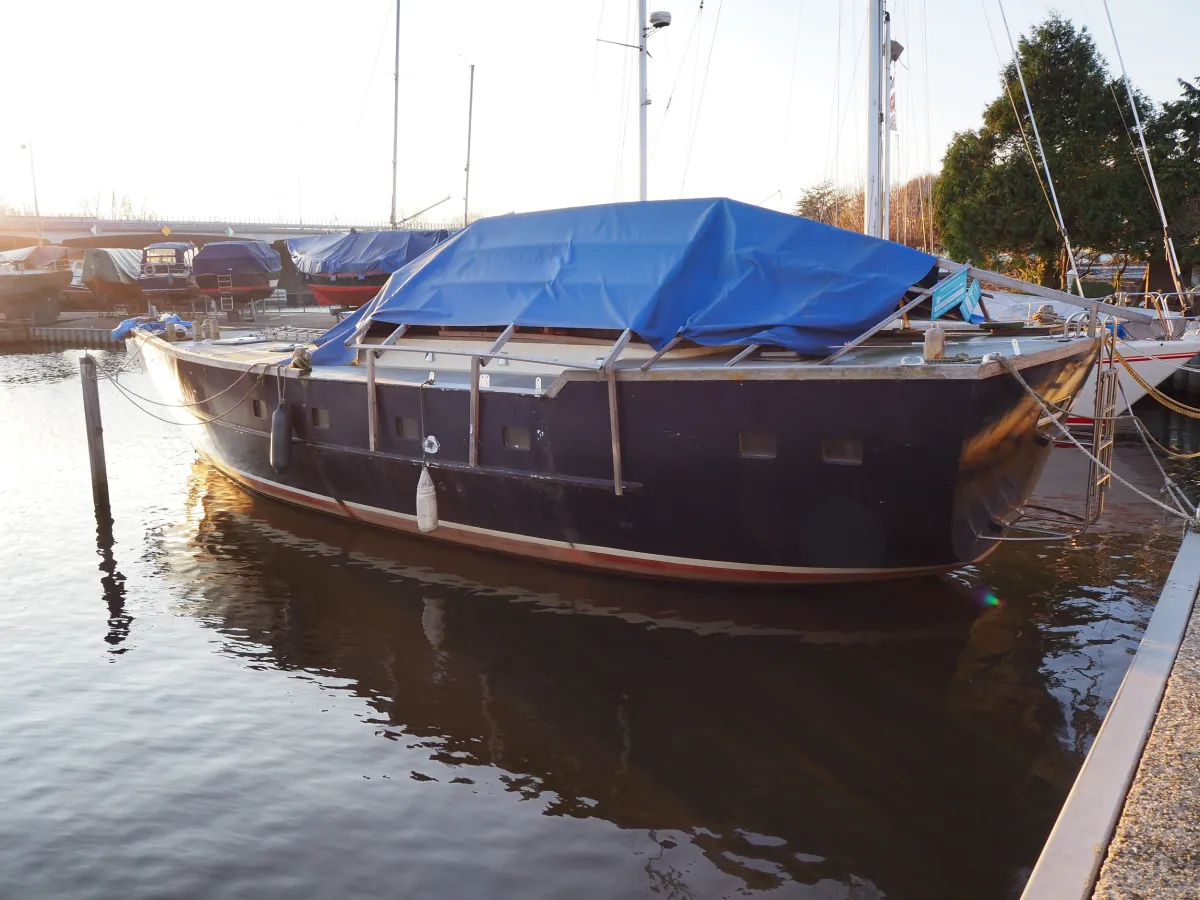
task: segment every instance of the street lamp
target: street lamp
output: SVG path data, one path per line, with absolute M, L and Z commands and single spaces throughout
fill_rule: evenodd
M 28 150 L 30 161 L 31 178 L 35 210 L 35 215 L 37 219 L 38 239 L 39 248 L 43 243 L 42 226 L 38 204 L 36 186 L 36 180 L 32 144 L 31 140 L 26 144 L 20 144 L 22 150 Z

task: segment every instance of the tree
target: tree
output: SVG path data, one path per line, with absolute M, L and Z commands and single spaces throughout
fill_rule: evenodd
M 1147 140 L 1168 223 L 1187 284 L 1194 264 L 1200 259 L 1200 78 L 1195 84 L 1179 79 L 1182 95 L 1178 100 L 1165 103 L 1160 115 L 1146 125 Z M 1151 259 L 1151 267 L 1165 263 L 1165 251 L 1162 246 L 1160 223 L 1155 219 L 1155 252 Z
M 928 250 L 932 246 L 936 246 L 936 230 L 929 201 L 935 179 L 930 175 L 919 176 L 893 188 L 890 209 L 890 239 L 914 247 Z M 805 190 L 794 208 L 796 215 L 848 230 L 862 232 L 864 223 L 864 190 L 839 186 L 827 180 Z
M 1113 81 L 1086 28 L 1077 30 L 1070 22 L 1054 14 L 1019 43 L 1018 56 L 1068 233 L 1074 246 L 1146 254 L 1150 248 L 1147 239 L 1153 232 L 1154 207 L 1146 202 L 1143 177 L 1131 149 L 1132 112 L 1122 86 Z M 1065 248 L 1051 211 L 1049 187 L 1029 156 L 1037 151 L 1015 64 L 1009 63 L 1001 74 L 1005 91 L 985 109 L 982 128 L 954 135 L 934 195 L 945 248 L 953 257 L 1036 276 L 1045 285 L 1062 287 L 1065 280 Z M 1138 101 L 1144 119 L 1153 119 L 1156 110 L 1141 96 Z

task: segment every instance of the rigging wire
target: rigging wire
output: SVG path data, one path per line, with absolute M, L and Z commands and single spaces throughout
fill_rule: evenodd
M 828 126 L 825 154 L 825 181 L 832 181 L 835 166 L 831 152 L 834 142 L 834 126 L 838 119 L 838 113 L 840 106 L 840 68 L 842 37 L 843 0 L 839 0 L 838 9 L 838 21 L 834 68 L 834 86 Z M 835 196 L 835 221 L 836 219 L 836 194 Z
M 664 111 L 659 121 L 658 132 L 662 134 L 671 105 L 691 47 L 693 38 L 697 32 L 697 28 L 702 16 L 703 8 L 703 0 L 701 0 L 697 16 L 693 21 L 693 25 L 688 37 L 666 104 Z M 656 143 L 651 155 L 652 161 L 657 155 L 658 149 L 662 144 L 661 140 Z M 698 48 L 696 55 L 698 59 Z
M 841 137 L 851 105 L 850 100 L 856 82 L 859 63 L 864 45 L 867 28 L 867 20 L 865 17 L 851 71 L 851 77 L 846 94 L 846 102 L 840 123 L 837 131 L 834 150 L 834 162 L 835 168 L 840 155 L 840 147 Z M 856 171 L 860 167 L 856 166 Z
M 1060 228 L 1054 207 L 1039 168 L 1037 159 L 1030 144 L 1008 80 L 1003 71 L 1005 67 L 999 51 L 989 17 L 987 13 L 986 0 L 980 0 L 986 24 L 997 61 L 1001 67 L 1005 90 L 1015 117 L 1022 139 L 1036 177 L 1057 228 Z
M 383 41 L 388 34 L 387 23 L 391 18 L 391 13 L 398 0 L 394 0 L 389 6 L 385 18 L 380 27 L 380 39 L 375 54 L 370 73 L 364 93 L 363 100 L 354 130 L 355 136 L 359 134 L 365 112 L 370 96 L 370 88 L 374 78 Z
M 930 94 L 928 24 L 926 0 L 922 0 L 922 19 L 924 59 L 925 89 L 925 126 L 926 148 L 926 171 L 932 173 L 932 147 L 930 117 Z M 933 197 L 932 193 L 933 181 L 932 176 L 929 183 L 930 189 L 929 203 L 927 252 L 933 253 L 934 236 L 933 205 Z M 924 202 L 922 198 L 922 219 L 924 228 Z
M 1138 134 L 1156 206 L 1162 220 L 1164 244 L 1164 253 L 1171 268 L 1172 276 L 1177 292 L 1183 293 L 1181 273 L 1163 204 L 1158 188 L 1145 139 L 1144 129 L 1141 122 L 1136 100 L 1123 60 L 1107 0 L 1102 0 L 1112 35 Z
M 619 200 L 629 115 L 626 100 L 631 87 L 633 63 L 637 61 L 627 53 L 622 70 L 622 83 L 619 106 L 618 140 L 616 159 L 616 168 L 614 180 L 613 201 Z M 632 43 L 630 37 L 633 4 L 632 0 L 626 0 L 626 21 L 623 33 L 628 43 Z
M 782 200 L 782 188 L 783 172 L 786 165 L 788 141 L 797 63 L 804 3 L 804 0 L 799 0 L 797 15 L 797 21 L 793 49 L 793 54 L 787 104 L 780 148 L 780 164 L 778 191 Z
M 684 193 L 689 165 L 702 110 L 702 106 L 712 59 L 719 28 L 719 24 L 724 0 L 718 0 L 718 4 L 713 33 L 697 106 L 695 122 L 689 142 L 681 183 L 680 196 Z
M 1020 63 L 1020 59 L 1007 20 L 1003 0 L 997 0 L 1014 60 L 1014 64 L 1021 86 L 1036 144 L 1038 148 L 1056 215 L 1056 223 L 1065 246 L 1072 272 L 1075 276 L 1075 285 L 1080 297 L 1085 297 L 1079 274 L 1074 251 L 1070 242 L 1050 171 L 1047 157 L 1042 143 Z

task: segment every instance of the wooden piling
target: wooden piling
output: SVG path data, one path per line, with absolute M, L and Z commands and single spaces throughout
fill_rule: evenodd
M 110 508 L 109 495 L 103 440 L 103 433 L 98 388 L 96 360 L 90 355 L 85 355 L 80 358 L 80 367 L 83 392 L 83 403 L 95 510 L 98 515 L 108 516 Z

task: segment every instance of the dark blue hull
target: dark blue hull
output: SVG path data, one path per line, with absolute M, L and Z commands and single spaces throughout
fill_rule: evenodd
M 146 347 L 156 381 L 189 402 L 218 395 L 196 409 L 220 421 L 186 429 L 201 451 L 226 474 L 261 493 L 344 517 L 405 531 L 416 531 L 415 495 L 423 466 L 428 466 L 436 484 L 439 526 L 431 537 L 554 561 L 645 574 L 737 581 L 833 581 L 946 571 L 984 557 L 1030 496 L 1053 443 L 1036 425 L 1039 410 L 1011 376 L 910 380 L 877 378 L 618 381 L 624 495 L 615 495 L 606 388 L 602 381 L 569 381 L 555 397 L 484 391 L 480 401 L 478 467 L 469 466 L 469 392 L 464 389 L 381 383 L 378 388 L 379 448 L 370 451 L 364 382 L 303 378 L 285 369 L 283 389 L 294 433 L 288 465 L 278 474 L 269 466 L 269 417 L 279 386 L 274 373 L 257 384 L 236 370 L 216 365 L 153 340 Z M 1044 397 L 1070 398 L 1086 376 L 1094 348 L 1082 341 L 1065 356 L 1024 370 L 1023 374 Z M 774 458 L 749 458 L 739 453 L 739 436 L 750 432 L 774 435 Z M 862 448 L 858 463 L 829 458 L 830 438 Z M 506 445 L 505 427 L 533 436 L 526 450 Z M 437 436 L 437 454 L 422 455 L 420 436 Z

